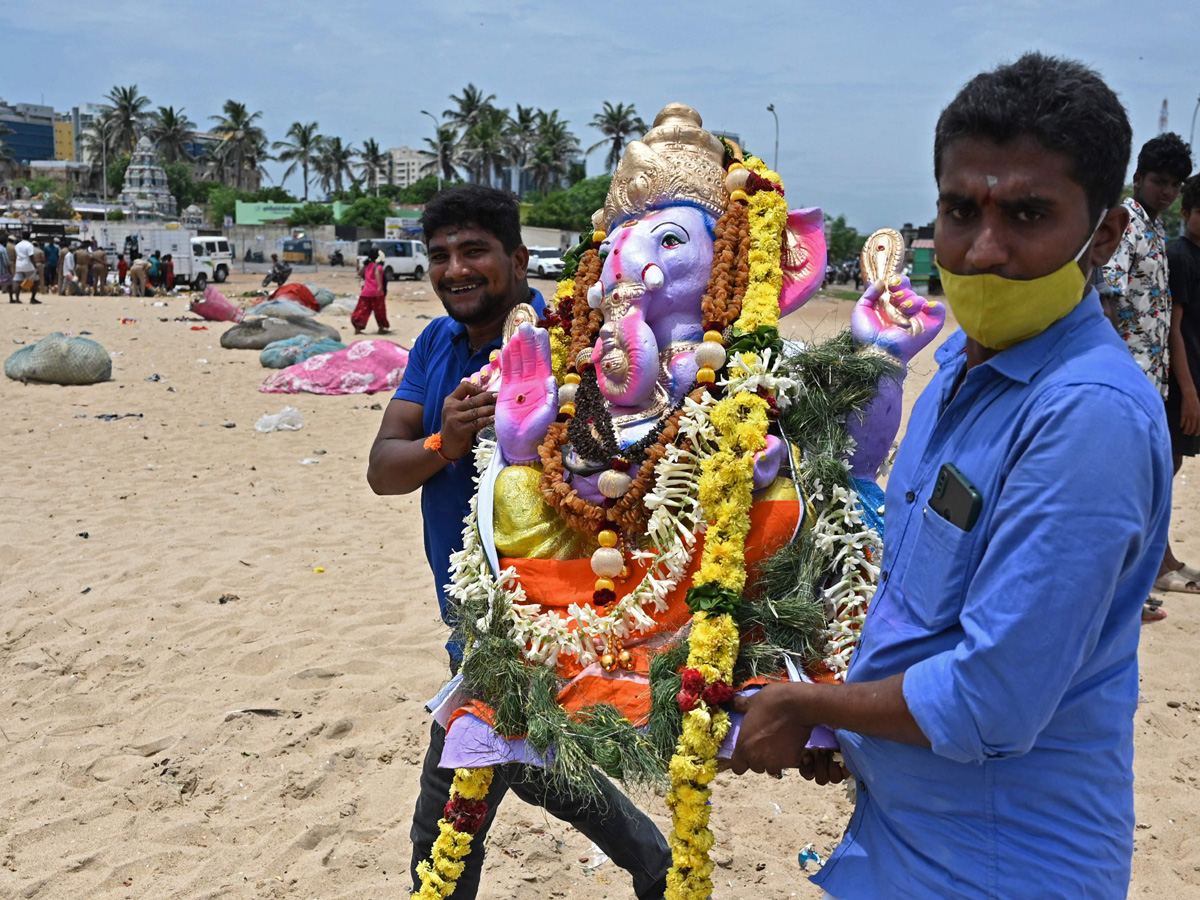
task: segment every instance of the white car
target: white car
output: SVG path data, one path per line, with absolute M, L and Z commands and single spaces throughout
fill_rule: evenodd
M 557 248 L 545 247 L 528 247 L 530 256 L 528 269 L 529 273 L 541 278 L 556 277 L 561 276 L 564 266 L 561 256 L 563 252 Z
M 426 247 L 422 242 L 413 240 L 372 239 L 359 241 L 357 252 L 357 260 L 360 271 L 368 258 L 374 259 L 381 250 L 384 254 L 385 273 L 388 281 L 393 281 L 402 276 L 410 276 L 415 280 L 422 280 L 429 267 Z

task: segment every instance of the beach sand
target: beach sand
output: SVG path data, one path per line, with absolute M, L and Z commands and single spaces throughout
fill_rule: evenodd
M 0 531 L 0 898 L 92 898 L 323 898 L 407 898 L 410 818 L 428 732 L 423 705 L 446 679 L 445 640 L 423 551 L 418 496 L 375 497 L 365 482 L 367 455 L 388 396 L 266 395 L 255 390 L 266 374 L 254 352 L 223 350 L 217 341 L 225 324 L 187 322 L 186 299 L 48 298 L 42 307 L 0 305 L 6 354 L 55 330 L 90 334 L 115 356 L 112 382 L 88 387 L 27 386 L 1 378 L 3 466 Z M 1167 898 L 1200 897 L 1200 597 L 1167 596 L 1168 620 L 1142 630 L 1142 704 L 1136 716 L 1137 846 L 1131 895 Z M 797 852 L 811 842 L 823 859 L 836 844 L 851 811 L 841 788 L 817 788 L 793 774 L 783 780 L 722 774 L 714 795 L 715 898 L 819 898 L 797 865 Z M 632 898 L 628 878 L 576 832 L 509 795 L 491 834 L 482 898 Z M 390 294 L 393 339 L 408 347 L 439 306 L 428 283 L 401 282 Z M 1179 557 L 1200 563 L 1196 462 L 1189 461 L 1177 482 L 1173 533 Z M 847 323 L 852 303 L 819 297 L 787 322 L 791 336 L 827 335 Z M 258 434 L 253 423 L 287 405 L 298 407 L 306 422 L 299 432 Z M 326 270 L 295 279 L 357 294 L 352 270 Z M 910 404 L 935 368 L 929 349 L 916 360 L 905 393 Z M 670 827 L 661 798 L 638 799 L 664 830 Z M 257 287 L 255 276 L 234 276 L 230 295 Z M 347 317 L 326 320 L 351 336 Z

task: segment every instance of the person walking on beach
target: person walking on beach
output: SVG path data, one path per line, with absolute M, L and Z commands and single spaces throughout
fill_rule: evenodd
M 450 555 L 462 549 L 462 526 L 474 489 L 470 451 L 477 434 L 494 421 L 496 397 L 465 380 L 488 363 L 491 354 L 500 348 L 504 320 L 518 303 L 530 303 L 541 316 L 545 307 L 542 296 L 527 283 L 528 250 L 522 243 L 517 197 L 485 185 L 471 184 L 442 191 L 427 204 L 422 220 L 429 253 L 431 282 L 448 315 L 431 321 L 415 342 L 402 383 L 387 408 L 371 451 L 367 477 L 372 490 L 381 495 L 407 494 L 420 488 L 426 552 L 444 622 L 454 627 L 444 587 L 449 579 Z M 455 900 L 473 900 L 480 882 L 485 836 L 507 789 L 578 829 L 632 876 L 638 899 L 662 898 L 671 858 L 667 843 L 655 825 L 606 779 L 600 779 L 600 800 L 590 800 L 556 790 L 538 767 L 513 764 L 497 767 L 487 799 L 487 815 L 473 843 L 454 894 Z M 429 859 L 453 779 L 453 770 L 439 767 L 447 731 L 433 720 L 411 831 L 413 849 L 411 871 L 415 891 L 419 885 L 417 865 Z M 447 645 L 452 673 L 458 671 L 464 650 L 453 633 Z M 440 448 L 426 449 L 425 438 L 440 434 Z
M 795 769 L 824 784 L 852 773 L 857 789 L 855 813 L 838 848 L 812 880 L 840 900 L 959 897 L 1124 900 L 1129 892 L 1134 830 L 1133 719 L 1138 703 L 1140 609 L 1163 558 L 1171 505 L 1171 457 L 1162 399 L 1106 319 L 1088 277 L 1116 250 L 1131 214 L 1120 202 L 1132 135 L 1125 109 L 1097 73 L 1074 61 L 1031 54 L 972 79 L 942 112 L 934 135 L 934 171 L 938 192 L 935 250 L 947 302 L 961 326 L 934 354 L 941 368 L 917 400 L 886 487 L 887 531 L 879 583 L 844 685 L 773 683 L 733 707 L 745 714 L 731 763 L 735 772 Z M 846 768 L 806 746 L 813 725 L 835 727 Z M 857 312 L 875 314 L 869 296 Z
M 387 281 L 384 263 L 385 258 L 381 250 L 376 259 L 365 261 L 363 272 L 364 284 L 356 307 L 351 317 L 351 321 L 355 335 L 362 334 L 372 314 L 375 316 L 379 334 L 389 334 L 390 330 L 386 307 Z
M 75 253 L 70 244 L 66 244 L 60 256 L 59 269 L 59 295 L 62 296 L 76 292 L 77 284 L 75 272 Z
M 30 283 L 30 304 L 37 304 L 42 303 L 36 298 L 38 283 L 38 276 L 35 258 L 36 246 L 30 241 L 28 233 L 23 233 L 19 242 L 15 245 L 16 257 L 14 269 L 14 283 L 16 287 L 16 301 L 20 303 L 20 291 L 26 282 Z
M 1165 232 L 1160 216 L 1178 199 L 1183 181 L 1191 174 L 1192 162 L 1189 146 L 1175 133 L 1163 133 L 1142 146 L 1133 178 L 1134 194 L 1124 202 L 1130 213 L 1130 223 L 1114 256 L 1104 268 L 1104 276 L 1113 289 L 1118 307 L 1118 330 L 1137 361 L 1169 404 L 1170 394 L 1172 304 Z M 1169 541 L 1154 590 L 1200 593 L 1200 572 L 1176 559 Z M 1167 615 L 1155 600 L 1148 603 L 1144 616 L 1146 621 L 1159 621 Z

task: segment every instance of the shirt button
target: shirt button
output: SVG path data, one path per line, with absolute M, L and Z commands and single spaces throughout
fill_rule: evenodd
M 864 780 L 860 779 L 857 782 L 857 790 L 866 795 L 867 791 L 867 786 Z
M 905 498 L 907 502 L 912 503 L 916 500 L 916 495 L 913 491 L 909 491 L 905 494 Z

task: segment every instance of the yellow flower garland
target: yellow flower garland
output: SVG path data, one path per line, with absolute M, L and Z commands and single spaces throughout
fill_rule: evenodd
M 439 835 L 433 844 L 431 860 L 418 863 L 417 871 L 421 884 L 420 890 L 410 896 L 415 900 L 438 900 L 451 896 L 465 868 L 464 858 L 470 853 L 473 835 L 469 833 L 456 831 L 450 821 L 442 817 L 438 823 Z M 451 799 L 485 800 L 495 772 L 491 766 L 478 769 L 456 769 L 450 795 Z
M 782 286 L 782 272 L 781 265 L 783 233 L 787 223 L 788 210 L 785 198 L 775 190 L 760 190 L 748 197 L 750 238 L 749 265 L 749 280 L 740 315 L 733 327 L 741 332 L 752 333 L 760 327 L 777 327 L 779 322 L 779 297 Z M 744 166 L 774 184 L 781 184 L 780 177 L 756 157 L 747 157 Z
M 715 404 L 711 419 L 718 432 L 718 451 L 702 461 L 699 496 L 708 523 L 700 565 L 693 582 L 696 586 L 712 583 L 739 595 L 745 586 L 745 540 L 750 528 L 749 510 L 752 502 L 754 454 L 766 446 L 768 402 L 756 395 L 742 391 Z M 674 861 L 667 880 L 667 900 L 705 900 L 712 892 L 710 851 L 715 839 L 709 827 L 711 783 L 717 773 L 717 752 L 730 727 L 728 712 L 701 701 L 684 715 L 682 732 L 669 767 L 671 787 L 666 800 L 674 821 L 670 844 Z M 731 684 L 740 638 L 733 616 L 696 611 L 693 616 L 687 666 L 702 673 L 706 684 Z

